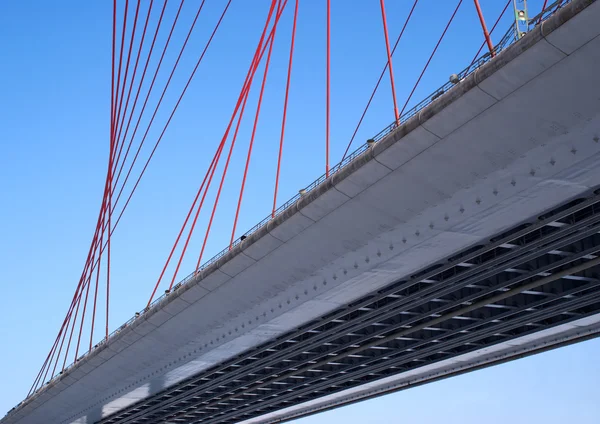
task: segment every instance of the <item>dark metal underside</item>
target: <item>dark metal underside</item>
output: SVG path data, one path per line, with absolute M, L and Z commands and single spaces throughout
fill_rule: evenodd
M 99 424 L 184 423 L 234 423 L 407 371 L 595 314 L 600 313 L 600 197 L 597 193 L 588 199 L 578 199 L 493 238 L 486 245 L 478 245 L 418 273 L 311 322 L 295 331 L 240 355 L 102 420 Z

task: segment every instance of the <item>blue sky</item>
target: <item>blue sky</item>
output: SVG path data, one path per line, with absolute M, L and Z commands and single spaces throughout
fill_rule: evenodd
M 111 1 L 1 2 L 0 7 L 0 43 L 4 54 L 0 74 L 3 84 L 0 106 L 0 171 L 4 201 L 0 210 L 0 280 L 5 294 L 0 301 L 1 368 L 5 383 L 0 391 L 0 414 L 24 398 L 58 331 L 83 266 L 100 204 L 108 151 L 110 84 Z M 229 118 L 268 9 L 267 0 L 235 1 L 214 41 L 114 237 L 110 328 L 114 329 L 144 306 Z M 483 414 L 488 421 L 563 422 L 568 418 L 594 423 L 600 412 L 592 397 L 600 369 L 591 359 L 600 352 L 600 342 L 593 341 L 301 420 L 306 423 L 343 422 L 396 422 L 401 418 L 431 421 L 442 418 L 447 422 L 476 422 Z M 279 196 L 280 204 L 324 172 L 325 84 L 325 1 L 302 0 L 300 11 Z M 338 162 L 386 59 L 378 1 L 332 0 L 331 164 Z M 277 37 L 238 230 L 238 236 L 270 213 L 291 23 L 291 7 L 284 15 Z M 421 0 L 394 59 L 398 103 L 403 104 L 457 2 L 453 0 Z M 472 1 L 465 1 L 411 103 L 415 104 L 468 64 L 484 39 Z M 209 258 L 228 244 L 251 122 L 246 118 L 204 258 Z M 221 0 L 208 0 L 164 104 L 148 142 L 156 138 L 225 2 Z M 393 120 L 390 87 L 386 77 L 356 139 L 361 143 Z M 408 0 L 387 0 L 389 35 L 395 39 L 413 2 Z M 203 213 L 178 279 L 191 272 L 199 252 L 208 216 Z M 200 0 L 188 0 L 172 43 L 179 47 Z M 504 6 L 505 0 L 480 0 L 490 27 Z M 495 40 L 509 27 L 511 15 L 507 14 L 495 35 Z M 529 0 L 532 15 L 538 11 L 543 0 Z M 172 65 L 177 50 L 173 48 L 165 60 Z M 166 21 L 171 23 L 175 8 L 168 7 Z M 159 74 L 162 88 L 167 75 Z M 440 407 L 430 408 L 432 397 Z

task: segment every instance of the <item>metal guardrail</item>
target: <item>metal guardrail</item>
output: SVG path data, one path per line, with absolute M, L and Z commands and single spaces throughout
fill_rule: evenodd
M 197 270 L 187 276 L 173 287 L 173 291 L 178 289 L 196 277 L 199 272 L 206 269 L 215 263 L 245 239 L 253 234 L 269 222 L 283 213 L 304 195 L 297 194 L 277 208 L 274 214 L 270 214 L 237 239 L 229 246 L 222 250 L 206 262 Z M 126 322 L 110 334 L 107 338 L 102 340 L 91 349 L 79 357 L 62 371 L 53 377 L 28 397 L 30 397 L 40 392 L 51 382 L 73 367 L 75 364 L 106 343 L 125 328 L 132 324 L 135 320 L 169 295 L 170 291 L 166 291 L 163 295 L 154 300 L 150 306 L 138 312 Z M 342 161 L 333 166 L 329 172 L 329 177 L 325 173 L 303 189 L 308 193 L 317 187 L 327 179 L 340 171 L 370 148 L 368 144 L 362 144 Z M 398 121 L 402 123 L 415 116 L 422 110 L 452 88 L 455 84 L 448 81 L 402 115 Z M 562 7 L 573 0 L 557 0 L 537 15 L 529 20 L 529 31 L 536 27 Z M 490 51 L 481 56 L 458 74 L 459 81 L 465 78 L 492 59 Z M 497 55 L 518 40 L 514 26 L 511 27 L 493 49 Z M 372 138 L 374 142 L 380 141 L 401 125 L 395 120 Z

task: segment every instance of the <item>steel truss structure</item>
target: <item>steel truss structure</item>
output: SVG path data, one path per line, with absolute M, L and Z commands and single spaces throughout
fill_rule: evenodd
M 295 331 L 210 369 L 100 421 L 99 424 L 186 423 L 234 423 L 328 395 L 552 327 L 600 313 L 600 194 L 597 190 L 590 198 L 575 200 L 493 238 L 486 245 L 478 245 L 418 273 L 358 300 L 307 324 Z

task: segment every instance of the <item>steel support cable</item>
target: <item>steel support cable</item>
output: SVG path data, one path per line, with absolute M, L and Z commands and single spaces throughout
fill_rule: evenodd
M 463 0 L 459 0 L 459 1 L 454 11 L 437 43 L 432 52 L 422 71 L 408 97 L 400 113 L 401 116 L 412 97 L 422 78 L 428 67 L 444 37 L 447 31 L 454 19 L 459 9 L 462 4 Z
M 203 52 L 200 58 L 181 95 L 167 123 L 155 145 L 135 184 L 132 191 L 129 195 L 127 200 L 124 206 L 121 210 L 115 224 L 110 231 L 113 233 L 121 219 L 123 214 L 131 199 L 146 169 L 167 128 L 170 122 L 192 79 L 195 73 L 215 34 L 232 0 L 230 0 L 227 5 L 224 11 Z M 260 56 L 264 55 L 264 49 Z M 116 201 L 113 207 L 113 209 L 116 205 Z M 287 0 L 283 2 L 286 4 Z M 273 36 L 271 32 L 270 37 Z
M 217 167 L 220 161 L 222 152 L 225 144 L 220 144 L 215 156 L 216 160 L 212 169 L 209 169 L 205 175 L 202 186 L 200 188 L 194 201 L 194 206 L 202 192 L 202 196 L 198 205 L 189 231 L 183 246 L 179 259 L 177 263 L 171 280 L 169 286 L 169 292 L 172 288 L 182 262 L 185 256 L 189 242 L 193 234 L 199 215 L 201 211 Z M 186 219 L 185 225 L 193 210 L 191 209 Z M 207 186 L 202 190 L 204 183 L 208 178 Z M 176 243 L 180 241 L 181 232 L 177 239 Z M 185 227 L 181 228 L 183 232 Z
M 64 320 L 58 335 L 55 340 L 45 360 L 28 393 L 27 397 L 37 390 L 39 385 L 43 385 L 49 368 L 50 367 L 54 357 L 54 355 L 63 331 L 66 325 L 68 325 L 68 320 L 70 317 L 70 313 L 68 313 Z
M 65 353 L 61 371 L 64 371 L 68 357 L 69 352 L 71 343 L 72 342 L 72 338 L 77 320 L 79 310 L 82 296 L 82 293 L 80 293 L 78 303 L 77 301 L 77 306 L 71 329 L 66 351 Z M 85 287 L 87 287 L 86 293 L 89 292 L 89 287 L 90 277 L 88 277 L 82 288 L 82 292 Z M 85 304 L 87 301 L 87 293 L 86 295 L 86 299 L 84 303 L 84 310 L 85 308 Z M 75 355 L 75 360 L 77 357 Z
M 77 361 L 81 340 L 81 337 L 83 332 L 83 328 L 88 301 L 90 286 L 91 288 L 91 280 L 94 274 L 90 273 L 87 281 L 85 298 L 84 303 L 80 325 L 78 336 L 75 353 L 74 357 L 74 361 Z
M 102 254 L 100 252 L 98 260 L 98 265 L 96 269 L 95 287 L 91 323 L 90 337 L 89 350 L 91 350 L 94 330 L 97 299 L 99 280 L 101 265 L 102 258 Z M 102 244 L 104 233 L 101 233 L 100 238 L 100 243 Z M 103 216 L 103 226 L 105 219 Z
M 40 381 L 42 381 L 42 385 L 44 380 L 40 380 L 46 368 L 46 366 L 50 360 L 51 355 L 55 347 L 58 343 L 59 338 L 57 337 L 51 349 L 46 358 L 31 387 L 27 395 L 27 399 L 33 392 L 34 394 L 37 389 Z
M 236 141 L 240 126 L 244 115 L 245 109 L 250 90 L 249 88 L 244 92 L 244 97 L 230 146 L 227 158 L 224 167 L 219 185 L 207 227 L 202 245 L 195 269 L 199 269 L 205 249 L 219 201 L 222 189 Z M 172 287 L 183 256 L 182 257 L 177 265 L 170 287 Z M 202 205 L 202 201 L 196 213 L 194 224 L 199 215 Z M 184 253 L 192 233 L 190 232 L 183 250 Z
M 364 110 L 354 131 L 352 136 L 342 157 L 342 162 L 344 161 L 361 125 L 372 102 L 382 80 L 388 68 L 388 64 L 387 61 L 373 90 L 371 95 Z M 397 39 L 391 52 L 391 56 L 393 56 L 399 43 L 410 20 L 414 11 L 419 0 L 415 0 L 411 9 L 405 21 L 401 31 Z
M 60 355 L 60 351 L 62 351 L 62 346 L 69 326 L 72 310 L 76 302 L 77 294 L 81 286 L 81 283 L 83 279 L 83 275 L 78 284 L 70 306 L 67 313 L 54 344 L 38 376 L 34 382 L 34 386 L 36 385 L 40 375 L 42 374 L 46 365 L 48 358 L 53 357 L 55 348 L 62 336 L 61 346 L 57 358 L 57 362 Z M 113 0 L 113 32 L 112 55 L 112 66 L 111 89 L 111 131 L 112 133 L 113 119 L 114 97 L 114 74 L 115 52 L 116 24 L 116 0 Z M 86 272 L 85 270 L 89 261 L 90 254 L 95 243 L 98 230 L 98 225 L 92 241 L 84 269 L 83 274 Z M 52 359 L 51 359 L 47 366 L 51 366 Z M 31 394 L 31 389 L 28 395 L 29 396 Z M 64 334 L 62 334 L 65 329 Z
M 204 5 L 206 0 L 202 0 L 191 26 L 189 30 L 173 67 L 166 82 L 150 120 L 131 163 L 128 171 L 122 184 L 116 199 L 115 203 L 118 202 L 125 187 L 147 137 L 166 94 L 171 82 L 180 62 L 182 56 L 188 43 Z M 131 138 L 134 139 L 138 129 L 153 86 L 153 84 L 151 84 L 148 94 Z M 158 67 L 152 82 L 155 82 L 158 71 Z M 167 44 L 164 49 L 162 59 L 166 50 Z
M 116 22 L 117 18 L 116 14 L 117 8 L 117 0 L 113 0 L 113 8 L 112 31 L 112 38 L 111 61 L 111 104 L 110 127 L 110 131 L 111 137 L 114 130 L 114 110 L 116 101 L 115 96 L 115 66 L 116 44 Z
M 264 52 L 264 48 L 262 48 L 262 52 L 260 56 L 256 56 L 261 46 L 259 45 L 255 54 L 255 58 L 249 72 L 251 71 L 251 77 L 246 86 L 242 88 L 243 101 L 238 119 L 230 147 L 217 192 L 211 213 L 201 249 L 196 265 L 195 270 L 199 269 L 210 233 L 224 183 L 232 154 L 234 149 L 238 134 L 244 114 L 254 75 L 258 68 Z M 270 45 L 275 35 L 276 26 L 274 26 L 271 32 L 272 38 L 268 39 L 266 44 Z M 282 8 L 279 6 L 276 19 L 279 19 L 287 1 L 286 1 Z M 174 276 L 170 286 L 174 284 L 175 274 Z M 200 210 L 199 208 L 196 217 L 197 217 Z
M 51 349 L 45 361 L 28 394 L 28 396 L 34 391 L 36 390 L 37 386 L 40 382 L 39 379 L 42 375 L 46 376 L 48 372 L 44 373 L 46 366 L 50 366 L 54 356 L 56 347 L 59 341 L 63 335 L 63 331 L 67 329 L 73 309 L 80 298 L 78 297 L 78 293 L 83 283 L 85 274 L 91 259 L 90 255 L 92 254 L 94 243 L 100 228 L 100 223 L 101 211 L 92 244 L 88 253 L 88 258 L 84 267 L 84 270 L 77 286 L 67 313 L 59 330 L 59 332 Z M 43 385 L 44 380 L 45 382 L 45 377 L 41 381 Z
M 41 381 L 42 385 L 45 380 L 54 357 L 59 340 L 62 338 L 61 345 L 56 359 L 55 368 L 60 356 L 70 321 L 72 316 L 73 309 L 77 304 L 77 311 L 81 300 L 81 292 L 85 285 L 86 275 L 90 269 L 90 265 L 93 261 L 98 244 L 97 239 L 100 229 L 103 228 L 102 221 L 104 214 L 104 205 L 106 201 L 106 197 L 108 192 L 108 175 L 107 177 L 102 205 L 93 239 L 88 254 L 80 280 L 77 286 L 70 305 L 62 325 L 51 349 L 27 396 L 33 391 L 35 391 L 37 386 L 40 382 L 40 376 L 44 376 Z M 93 272 L 93 265 L 91 269 Z M 67 353 L 64 354 L 66 358 Z
M 98 255 L 96 271 L 95 285 L 92 316 L 91 321 L 90 337 L 89 350 L 91 350 L 93 342 L 93 336 L 94 332 L 98 290 L 101 266 L 103 249 L 100 249 Z M 105 232 L 105 223 L 107 219 L 108 197 L 110 194 L 110 172 L 112 165 L 112 160 L 113 152 L 111 148 L 108 170 L 109 168 L 105 186 L 105 200 L 102 209 L 102 223 L 101 225 L 103 229 L 100 234 L 99 246 L 102 246 Z M 85 307 L 82 316 L 81 327 L 83 325 L 85 314 Z M 92 269 L 91 273 L 93 273 Z
M 176 266 L 168 289 L 171 290 L 173 286 L 190 241 L 192 236 L 210 186 L 224 147 L 229 132 L 228 128 L 226 135 L 219 145 L 217 153 L 216 165 L 210 171 L 210 175 L 208 179 L 208 183 L 202 195 L 189 231 Z M 240 111 L 237 124 L 223 171 L 223 173 L 216 196 L 211 216 L 208 225 L 206 234 L 200 255 L 201 259 L 208 234 L 210 230 L 226 174 L 234 147 L 240 125 L 244 112 L 246 103 L 249 93 L 249 86 L 244 92 L 244 97 Z M 192 207 L 193 209 L 198 198 L 197 196 Z M 198 269 L 200 260 L 199 260 L 195 269 Z M 255 66 L 253 61 L 254 71 L 258 65 Z M 247 83 L 250 84 L 253 78 Z M 252 72 L 252 77 L 255 75 Z
M 504 8 L 500 14 L 492 27 L 490 31 L 490 37 L 494 31 L 502 18 L 506 12 L 509 6 L 512 2 L 514 0 L 508 0 Z M 464 73 L 466 75 L 470 70 L 473 65 L 476 61 L 486 44 L 485 38 L 480 47 L 470 63 L 469 67 L 467 69 Z
M 231 119 L 224 136 L 219 145 L 207 172 L 205 175 L 204 180 L 198 191 L 185 219 L 181 229 L 176 239 L 151 295 L 147 305 L 148 308 L 151 304 L 160 283 L 173 256 L 176 248 L 191 216 L 202 191 L 204 183 L 212 169 L 212 168 L 216 168 L 217 162 L 230 130 L 231 126 L 239 108 L 242 100 L 242 96 L 244 92 L 244 88 L 253 74 L 251 73 L 253 65 L 256 59 L 256 52 L 249 70 L 241 93 L 239 97 Z M 273 0 L 267 21 L 257 48 L 257 52 L 259 51 L 264 39 L 272 13 L 274 8 L 275 0 Z
M 119 214 L 114 226 L 110 231 L 114 231 L 120 220 L 139 184 L 149 164 L 173 118 L 203 59 L 230 6 L 232 0 L 229 0 L 226 5 L 199 58 L 174 107 L 170 114 L 168 119 L 159 136 L 130 193 L 124 205 Z M 126 183 L 126 180 L 122 185 L 116 200 L 113 204 L 114 209 L 117 205 Z M 131 166 L 128 175 L 128 177 L 132 169 Z
M 325 152 L 326 170 L 325 175 L 329 178 L 329 159 L 330 115 L 330 60 L 331 56 L 330 51 L 330 38 L 331 16 L 331 10 L 330 6 L 331 0 L 327 0 L 326 6 L 327 10 L 326 15 L 326 86 L 326 123 Z
M 229 152 L 226 161 L 210 218 L 199 258 L 195 269 L 199 268 L 202 256 L 214 217 L 230 161 L 235 144 L 249 94 L 254 75 L 258 67 L 260 58 L 256 56 L 260 50 L 261 46 L 259 44 L 249 71 L 250 78 L 245 81 L 241 95 L 243 99 L 238 120 L 230 146 Z M 169 287 L 170 291 L 173 286 L 177 275 L 196 225 L 197 221 L 216 170 L 216 164 L 210 172 L 208 183 L 204 191 L 193 220 L 177 264 L 175 269 Z M 218 149 L 216 162 L 218 163 L 231 127 L 229 125 Z M 198 198 L 197 196 L 192 207 L 193 209 Z M 233 114 L 231 122 L 236 119 Z
M 157 148 L 169 124 L 173 117 L 175 112 L 185 93 L 193 77 L 193 73 L 187 84 L 174 109 L 152 151 L 151 154 L 142 170 L 142 171 L 135 184 L 132 191 L 129 195 L 127 200 L 125 204 L 121 210 L 113 228 L 112 227 L 111 234 L 115 230 L 122 217 L 122 216 L 134 193 L 148 165 L 151 160 L 153 155 Z M 229 0 L 225 10 L 221 16 L 218 26 L 223 18 L 227 9 L 232 1 Z M 216 28 L 211 37 L 211 41 L 216 32 Z M 206 51 L 209 45 L 207 45 L 203 53 L 203 56 Z M 284 6 L 287 2 L 287 0 L 284 0 Z M 114 208 L 116 205 L 116 201 L 113 206 Z M 196 70 L 199 64 L 197 63 Z M 201 56 L 200 60 L 203 58 Z M 209 42 L 210 45 L 210 39 Z
M 87 303 L 87 295 L 89 292 L 90 275 L 82 285 L 77 298 L 75 313 L 73 317 L 72 323 L 66 350 L 64 356 L 61 372 L 64 370 L 68 356 L 77 319 L 82 298 L 83 290 L 86 289 L 86 297 L 84 303 L 84 308 L 82 317 L 82 321 L 85 315 L 85 303 Z M 59 359 L 62 348 L 62 341 L 61 343 L 61 347 L 59 350 L 59 354 L 56 361 L 55 368 L 51 375 L 51 379 L 55 374 L 56 365 Z M 94 256 L 95 258 L 96 250 L 98 244 L 95 244 L 94 251 Z M 63 337 L 63 342 L 66 335 L 66 331 Z M 71 311 L 69 314 L 73 313 Z M 75 360 L 77 357 L 75 355 Z M 69 319 L 70 322 L 70 316 Z M 67 328 L 68 331 L 68 325 Z M 81 333 L 81 327 L 80 330 Z
M 111 140 L 114 132 L 114 126 L 116 125 L 117 113 L 117 105 L 119 102 L 119 94 L 120 84 L 122 65 L 123 53 L 125 41 L 125 37 L 127 26 L 128 8 L 129 0 L 125 0 L 125 5 L 123 19 L 122 33 L 120 47 L 120 51 L 118 63 L 118 68 L 116 82 L 116 87 L 114 93 L 114 103 L 112 108 L 112 114 L 111 119 L 113 123 L 111 130 Z M 139 7 L 139 0 L 138 5 Z
M 295 4 L 291 40 L 286 83 L 286 87 L 283 110 L 282 122 L 277 165 L 276 172 L 273 203 L 272 212 L 272 218 L 274 218 L 276 209 L 281 164 L 285 130 L 287 114 L 287 110 L 289 95 L 294 50 L 298 11 L 299 5 L 299 0 L 296 0 Z
M 71 338 L 74 327 L 77 319 L 77 315 L 79 310 L 81 298 L 81 293 L 79 293 L 77 302 L 76 303 L 75 316 L 72 315 L 72 309 L 68 312 L 67 317 L 67 322 L 62 333 L 62 337 L 59 336 L 61 340 L 57 355 L 55 360 L 53 369 L 50 374 L 50 378 L 54 377 L 59 360 L 60 360 L 63 347 L 68 331 L 69 324 L 70 324 L 72 320 L 71 333 L 69 339 L 68 346 L 70 346 Z M 67 356 L 68 352 L 65 352 L 65 361 Z M 77 290 L 76 293 L 77 296 Z
M 390 80 L 392 95 L 393 100 L 394 112 L 396 123 L 399 123 L 400 119 L 398 109 L 394 79 L 392 56 L 390 49 L 389 37 L 387 25 L 386 13 L 385 9 L 384 0 L 380 0 L 380 5 L 382 17 L 383 26 L 385 41 L 387 57 L 387 63 L 389 72 Z
M 111 157 L 109 161 L 109 168 L 112 161 L 112 140 L 113 136 L 116 101 L 115 95 L 118 90 L 118 80 L 116 91 L 114 88 L 115 52 L 116 14 L 116 0 L 113 3 L 113 42 L 112 61 L 111 96 Z M 54 375 L 62 350 L 65 339 L 68 331 L 68 327 L 72 316 L 72 312 L 73 302 L 67 314 L 66 327 L 65 325 L 61 328 L 62 338 L 59 349 L 56 355 L 56 360 L 50 377 Z M 120 75 L 123 50 L 123 43 L 125 35 L 127 18 L 127 1 L 126 3 L 124 18 L 122 40 L 121 50 L 119 62 L 119 75 Z M 79 296 L 79 300 L 77 301 L 76 316 L 80 307 L 81 296 Z M 44 381 L 50 368 L 52 360 L 51 360 L 44 376 Z M 81 284 L 81 280 L 76 290 L 75 297 L 77 293 Z M 91 244 L 95 246 L 95 237 Z M 52 352 L 52 358 L 56 352 Z M 69 338 L 69 346 L 70 344 L 71 336 Z M 76 317 L 73 322 L 73 329 Z M 66 360 L 67 353 L 65 353 L 65 358 Z M 58 337 L 61 338 L 60 334 Z
M 27 396 L 28 398 L 32 392 L 36 390 L 39 383 L 39 378 L 43 375 L 46 368 L 52 360 L 49 358 L 53 357 L 54 351 L 64 331 L 68 326 L 73 309 L 78 301 L 78 293 L 84 280 L 82 275 L 82 277 L 76 288 L 74 295 L 66 315 L 60 328 L 57 336 L 54 343 L 35 380 Z M 91 247 L 90 245 L 90 250 L 88 253 L 88 259 L 86 260 L 86 264 L 89 263 L 90 257 L 92 252 L 93 242 Z M 95 240 L 99 227 L 99 222 L 94 237 Z M 84 266 L 84 273 L 86 272 Z M 43 380 L 41 380 L 43 385 Z
M 66 330 L 66 326 L 63 326 L 60 331 L 56 342 L 54 348 L 53 348 L 51 357 L 45 372 L 42 381 L 42 385 L 44 381 L 45 382 L 52 363 L 54 361 L 54 357 L 56 353 L 57 353 L 55 348 L 58 344 L 58 339 L 59 341 L 62 335 L 63 341 L 64 339 L 64 335 L 66 335 L 66 331 L 63 332 L 63 330 Z M 68 320 L 67 318 L 66 320 L 67 324 L 67 327 L 70 320 L 72 309 L 67 315 Z
M 137 88 L 132 107 L 127 120 L 127 124 L 123 135 L 123 139 L 121 139 L 121 134 L 122 126 L 119 131 L 117 140 L 122 140 L 121 146 L 122 144 L 124 146 L 134 114 L 148 69 L 151 58 L 153 53 L 157 38 L 168 2 L 168 0 L 165 0 L 155 29 L 154 34 L 148 53 L 140 80 Z M 119 178 L 132 146 L 133 138 L 131 138 L 128 144 L 123 161 L 119 169 L 117 180 Z
M 107 174 L 106 179 L 107 200 L 104 206 L 105 216 L 107 215 L 108 228 L 110 229 L 110 224 L 112 184 L 112 171 L 116 153 L 116 130 L 120 117 L 128 74 L 133 44 L 137 27 L 137 23 L 139 15 L 140 1 L 137 1 L 131 34 L 131 38 L 127 54 L 127 57 L 120 95 L 119 90 L 121 83 L 120 77 L 123 66 L 123 57 L 127 27 L 127 18 L 129 10 L 129 1 L 125 0 L 125 5 L 119 57 L 119 67 L 117 79 L 117 86 L 115 91 L 114 104 L 111 108 L 111 124 L 109 142 L 109 157 Z M 108 246 L 107 253 L 106 292 L 106 314 L 105 337 L 108 338 L 109 307 L 110 285 L 110 259 L 111 251 L 110 232 L 107 233 L 107 242 Z M 96 296 L 94 299 L 94 315 L 92 318 L 92 326 L 90 340 L 90 344 L 92 339 L 96 305 Z M 96 281 L 96 294 L 98 287 L 98 281 Z M 100 271 L 100 267 L 98 267 L 98 276 Z M 104 225 L 103 230 L 102 234 L 104 234 Z M 119 105 L 117 110 L 117 102 Z
M 197 193 L 191 208 L 190 208 L 174 244 L 169 254 L 166 262 L 161 272 L 149 299 L 146 308 L 149 308 L 155 295 L 157 290 L 175 251 L 181 237 L 193 212 L 196 203 L 203 189 L 209 173 L 212 168 L 217 166 L 216 162 L 219 155 L 220 149 L 220 145 L 212 160 L 208 170 Z
M 100 230 L 104 231 L 106 229 L 106 225 L 101 226 L 101 212 L 98 218 L 98 222 L 92 245 L 90 247 L 82 275 L 80 283 L 85 279 L 85 275 L 89 270 L 93 271 L 98 264 L 97 260 L 94 262 L 95 253 L 91 258 L 92 251 L 99 242 L 98 237 Z M 148 56 L 136 95 L 132 112 L 135 107 L 140 91 L 148 66 L 158 33 L 168 1 L 166 0 L 160 15 L 155 32 Z M 104 245 L 101 250 L 103 252 L 106 245 Z M 108 194 L 105 190 L 105 198 Z M 105 200 L 103 197 L 103 203 Z M 130 122 L 131 120 L 131 115 L 130 116 Z M 114 229 L 113 227 L 111 234 Z M 114 169 L 113 174 L 114 176 Z
M 231 0 L 227 4 L 222 14 L 205 47 L 189 79 L 170 116 L 165 127 L 162 132 L 151 153 L 151 154 L 143 168 L 141 173 L 136 182 L 124 206 L 121 210 L 119 215 L 113 227 L 108 230 L 111 236 L 121 219 L 123 214 L 131 199 L 153 155 L 169 124 L 173 117 L 175 112 L 185 93 L 195 73 L 207 50 L 229 7 L 231 2 Z M 118 200 L 118 196 L 116 201 L 112 206 L 113 212 L 115 207 Z M 104 244 L 101 249 L 101 252 L 103 252 L 107 244 Z M 145 74 L 148 63 L 147 62 L 144 70 L 144 74 Z M 154 45 L 156 34 L 151 47 L 151 49 Z M 164 12 L 164 7 L 161 16 L 161 20 Z M 135 104 L 137 100 L 137 94 L 134 103 Z M 103 225 L 103 230 L 105 229 L 105 225 Z M 122 186 L 121 193 L 124 186 Z M 98 264 L 99 260 L 95 262 Z M 181 9 L 181 5 L 178 13 Z M 173 27 L 171 31 L 172 34 Z M 164 57 L 164 50 L 163 55 Z M 160 20 L 159 23 L 160 26 Z M 140 85 L 141 88 L 141 82 Z M 139 89 L 138 92 L 139 95 Z
M 180 4 L 175 17 L 156 68 L 151 82 L 133 131 L 132 135 L 131 135 L 128 148 L 124 159 L 121 164 L 115 181 L 115 185 L 118 183 L 124 166 L 126 162 L 127 155 L 134 140 L 136 135 L 147 105 L 159 72 L 161 67 L 177 23 L 185 0 L 181 0 Z M 137 158 L 142 147 L 142 143 L 138 148 L 135 156 L 131 164 L 124 183 L 117 197 L 117 202 L 125 185 Z M 123 142 L 127 137 L 127 131 L 129 128 L 129 124 L 128 124 Z M 181 50 L 179 56 L 181 55 L 183 50 Z
M 541 21 L 543 17 L 543 13 L 547 6 L 548 0 L 544 0 L 544 2 L 541 8 L 540 18 L 539 19 L 538 23 L 541 22 Z
M 119 124 L 115 126 L 117 145 L 119 146 L 118 151 L 117 158 L 115 162 L 115 168 L 113 171 L 113 175 L 119 163 L 123 149 L 125 143 L 120 141 L 123 128 L 128 111 L 134 84 L 144 44 L 149 22 L 151 15 L 154 0 L 150 0 L 150 1 L 140 41 L 132 74 L 124 107 L 122 116 L 117 114 L 123 118 L 119 122 Z M 130 47 L 131 52 L 134 37 L 132 33 L 132 37 Z M 151 50 L 148 59 L 150 59 Z
M 540 12 L 539 19 L 535 24 L 537 25 L 538 24 L 543 20 L 544 11 L 545 11 L 547 6 L 548 0 L 544 0 L 544 2 Z M 557 5 L 555 11 L 559 9 L 564 1 L 565 0 L 560 0 Z
M 255 136 L 261 109 L 262 101 L 266 84 L 269 68 L 271 55 L 275 37 L 275 34 L 270 41 L 261 85 L 253 127 L 249 144 L 247 156 L 240 191 L 238 202 L 231 235 L 229 248 L 231 249 L 235 235 L 240 210 L 244 192 L 247 175 L 252 154 Z M 276 31 L 278 20 L 277 18 L 274 23 L 274 30 Z M 279 5 L 281 5 L 281 0 L 279 0 Z
M 105 339 L 108 339 L 109 331 L 109 318 L 110 284 L 111 262 L 111 232 L 110 230 L 111 226 L 112 204 L 112 183 L 113 161 L 115 160 L 116 150 L 116 140 L 111 140 L 110 157 L 108 168 L 107 185 L 108 196 L 107 205 L 107 218 L 108 226 L 107 224 L 108 231 L 106 231 L 107 235 L 107 256 L 106 283 L 106 302 L 105 325 Z
M 474 0 L 474 2 L 480 22 L 486 43 L 487 43 L 490 54 L 492 58 L 495 56 L 493 45 L 491 41 L 490 35 L 488 31 L 486 23 L 480 5 L 479 0 Z
M 27 396 L 37 389 L 37 385 L 45 382 L 50 367 L 55 355 L 58 341 L 62 339 L 58 353 L 56 356 L 54 368 L 49 378 L 52 379 L 55 373 L 56 367 L 60 358 L 62 347 L 68 331 L 68 327 L 71 320 L 73 309 L 70 308 L 57 337 L 35 381 Z M 82 285 L 78 285 L 74 302 L 76 303 L 75 316 L 73 317 L 70 335 L 63 361 L 62 370 L 64 369 L 67 358 L 73 332 L 76 322 L 82 296 L 83 289 L 86 287 L 86 282 Z M 85 303 L 87 303 L 87 295 L 89 291 L 89 278 L 88 276 L 87 285 L 86 298 Z M 79 338 L 81 337 L 81 327 L 80 329 Z M 43 375 L 42 381 L 38 379 Z M 85 313 L 85 305 L 84 303 L 84 311 Z M 82 316 L 82 321 L 84 317 Z
M 69 318 L 63 334 L 61 340 L 59 349 L 56 358 L 52 372 L 50 373 L 51 379 L 55 374 L 56 368 L 61 357 L 62 350 L 66 337 L 68 330 L 69 325 L 71 322 L 71 318 L 73 318 L 72 322 L 71 330 L 71 334 L 69 338 L 68 347 L 71 341 L 72 331 L 75 325 L 76 320 L 80 305 L 81 296 L 79 296 L 79 300 L 77 301 L 77 305 L 75 311 L 75 316 L 73 317 L 72 314 L 69 314 Z M 64 358 L 66 359 L 68 352 L 65 352 Z
M 127 57 L 124 68 L 125 71 L 120 89 L 120 93 L 117 98 L 118 102 L 118 109 L 115 103 L 114 118 L 114 126 L 111 135 L 111 139 L 116 138 L 116 132 L 121 120 L 121 113 L 123 105 L 123 100 L 125 96 L 125 91 L 127 83 L 130 66 L 131 55 L 133 50 L 133 44 L 135 37 L 137 26 L 141 1 L 138 0 L 137 3 L 134 16 L 129 46 L 127 50 Z M 121 50 L 119 62 L 119 73 L 120 71 L 122 62 L 126 31 L 126 26 L 124 23 L 121 45 Z M 126 1 L 126 13 L 128 9 L 127 0 Z

